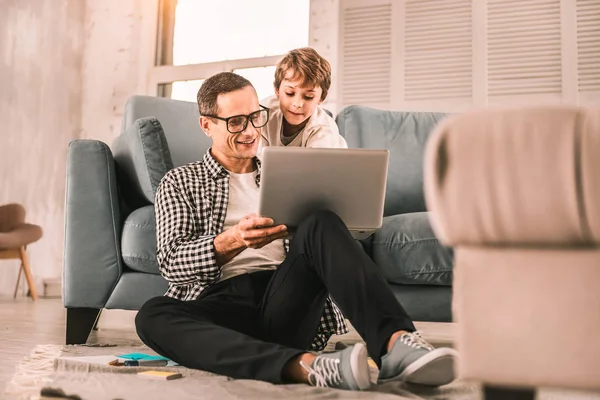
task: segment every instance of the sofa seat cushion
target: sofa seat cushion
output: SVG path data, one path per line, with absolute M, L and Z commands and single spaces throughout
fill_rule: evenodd
M 451 249 L 442 245 L 435 236 L 430 225 L 428 212 L 418 212 L 385 217 L 381 228 L 374 233 L 371 243 L 372 258 L 389 282 L 397 284 L 415 284 L 451 286 L 453 278 L 453 253 Z
M 124 223 L 121 246 L 122 250 L 122 257 L 125 264 L 130 268 L 136 271 L 154 274 L 159 274 L 158 263 L 156 257 L 156 228 L 154 206 L 146 206 L 136 210 L 129 215 Z

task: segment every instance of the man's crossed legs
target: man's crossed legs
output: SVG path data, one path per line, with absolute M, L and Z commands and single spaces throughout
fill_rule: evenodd
M 319 211 L 308 218 L 297 228 L 287 258 L 276 270 L 239 275 L 213 285 L 203 291 L 198 299 L 185 302 L 166 297 L 153 298 L 142 307 L 136 318 L 137 335 L 151 348 L 185 367 L 205 370 L 235 378 L 256 379 L 275 383 L 298 382 L 362 391 L 370 386 L 367 352 L 364 345 L 360 343 L 338 352 L 318 355 L 307 351 L 316 333 L 329 294 L 366 342 L 369 354 L 380 369 L 379 382 L 395 380 L 434 386 L 450 383 L 455 377 L 453 363 L 457 352 L 448 348 L 434 349 L 417 334 L 411 320 L 389 289 L 381 272 L 353 238 L 338 216 L 331 212 Z

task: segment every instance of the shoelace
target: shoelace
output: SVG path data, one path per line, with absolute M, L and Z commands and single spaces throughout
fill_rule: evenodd
M 306 365 L 302 360 L 300 364 L 308 373 L 308 380 L 313 386 L 322 387 L 337 387 L 342 381 L 339 366 L 340 360 L 338 359 L 327 357 L 316 357 L 311 366 Z
M 419 332 L 413 332 L 411 333 L 406 333 L 401 336 L 400 339 L 403 343 L 414 348 L 419 348 L 424 349 L 430 351 L 434 350 L 434 347 L 422 338 Z

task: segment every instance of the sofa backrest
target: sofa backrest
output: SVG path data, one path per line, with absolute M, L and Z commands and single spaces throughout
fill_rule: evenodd
M 388 149 L 390 153 L 384 213 L 385 216 L 405 213 L 426 211 L 423 187 L 423 167 L 425 144 L 430 134 L 436 126 L 447 114 L 441 113 L 419 112 L 400 112 L 380 110 L 362 106 L 348 106 L 340 111 L 336 118 L 340 133 L 346 140 L 350 148 Z
M 169 169 L 199 160 L 212 143 L 198 125 L 199 114 L 195 103 L 148 96 L 133 96 L 126 105 L 122 122 L 121 133 L 112 146 L 122 191 L 131 210 L 154 202 L 154 193 L 161 178 Z M 349 106 L 340 111 L 335 119 L 350 148 L 368 148 L 389 149 L 390 156 L 384 216 L 404 213 L 425 211 L 423 188 L 423 160 L 425 143 L 435 127 L 446 115 L 442 113 L 412 112 L 397 112 L 374 109 L 362 106 Z

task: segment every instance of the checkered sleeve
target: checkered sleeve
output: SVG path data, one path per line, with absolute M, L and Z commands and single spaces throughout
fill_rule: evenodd
M 318 328 L 316 334 L 310 347 L 310 350 L 315 351 L 322 351 L 326 346 L 330 338 L 334 334 L 341 335 L 349 332 L 349 330 L 344 317 L 341 311 L 330 296 L 326 300 L 325 308 Z
M 195 204 L 191 197 L 187 195 L 184 189 L 173 180 L 163 179 L 157 191 L 155 201 L 157 245 L 157 258 L 161 275 L 170 283 L 176 285 L 183 285 L 193 283 L 204 285 L 212 283 L 218 279 L 221 271 L 217 263 L 214 248 L 214 235 L 209 235 L 204 226 L 205 222 L 197 217 L 196 209 L 205 210 L 204 204 Z

